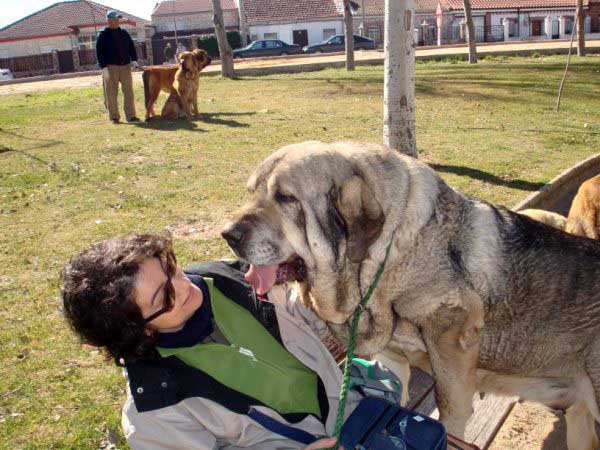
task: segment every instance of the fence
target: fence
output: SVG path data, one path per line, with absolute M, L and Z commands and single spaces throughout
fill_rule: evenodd
M 86 48 L 86 49 L 78 49 L 79 61 L 79 65 L 82 67 L 97 66 L 97 59 L 96 52 L 95 48 L 90 49 Z M 138 59 L 141 64 L 145 63 L 147 59 L 147 53 L 146 49 L 145 42 L 134 42 Z
M 178 36 L 177 41 L 174 37 L 157 35 L 152 38 L 153 64 L 162 64 L 166 62 L 165 54 L 165 48 L 169 42 L 174 51 L 178 48 L 191 51 L 196 48 L 201 48 L 207 51 L 211 58 L 219 58 L 219 52 L 216 38 L 214 34 L 197 34 L 185 36 Z M 227 31 L 227 39 L 232 49 L 236 49 L 241 47 L 241 37 L 239 31 Z
M 97 64 L 96 50 L 94 49 L 80 49 L 78 50 L 79 56 L 79 62 L 80 66 L 84 66 L 95 65 Z
M 52 53 L 43 54 L 0 59 L 0 68 L 9 69 L 13 74 L 15 78 L 19 78 L 40 75 L 46 75 L 58 72 L 58 67 L 55 66 L 55 62 Z
M 500 42 L 504 41 L 504 27 L 501 25 L 497 26 L 486 26 L 474 27 L 474 31 L 476 42 Z M 466 27 L 462 26 L 451 26 L 441 28 L 441 45 L 463 44 L 466 43 Z M 418 46 L 433 46 L 438 44 L 438 29 L 434 26 L 419 27 Z

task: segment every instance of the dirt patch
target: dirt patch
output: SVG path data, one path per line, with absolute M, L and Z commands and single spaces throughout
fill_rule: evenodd
M 488 450 L 527 449 L 560 450 L 566 449 L 566 431 L 564 415 L 560 413 L 556 414 L 541 405 L 532 403 L 517 403 L 506 420 Z
M 220 231 L 223 225 L 224 224 L 211 221 L 205 221 L 201 220 L 192 222 L 180 223 L 167 226 L 166 228 L 175 238 L 188 240 L 207 239 L 211 239 L 220 236 Z

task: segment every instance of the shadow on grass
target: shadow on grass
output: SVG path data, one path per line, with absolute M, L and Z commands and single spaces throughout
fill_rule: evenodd
M 34 141 L 40 144 L 32 146 L 26 149 L 26 151 L 3 145 L 0 146 L 0 155 L 3 154 L 13 152 L 27 157 L 41 163 L 45 165 L 49 165 L 49 162 L 37 156 L 27 153 L 28 151 L 37 149 L 42 148 L 47 148 L 64 143 L 62 141 L 45 139 L 26 136 L 0 128 L 0 135 L 6 135 L 10 136 L 14 138 L 22 139 L 28 141 Z
M 172 131 L 184 129 L 190 131 L 207 132 L 208 130 L 199 128 L 197 122 L 203 122 L 209 124 L 219 125 L 237 128 L 251 126 L 248 124 L 239 122 L 235 120 L 219 118 L 221 116 L 229 117 L 230 116 L 248 116 L 256 114 L 255 112 L 216 112 L 212 113 L 202 113 L 195 115 L 193 120 L 189 121 L 184 119 L 174 120 L 167 120 L 156 117 L 148 122 L 137 122 L 132 124 L 141 128 L 168 131 Z
M 36 161 L 45 165 L 49 165 L 49 162 L 38 157 L 34 155 L 32 155 L 24 151 L 15 149 L 10 147 L 2 146 L 0 146 L 0 155 L 11 152 L 23 155 Z M 44 147 L 44 145 L 40 146 L 33 147 L 35 148 Z
M 198 117 L 199 117 L 201 121 L 206 123 L 218 125 L 222 125 L 232 127 L 248 127 L 251 125 L 244 123 L 231 119 L 218 118 L 222 116 L 226 117 L 237 116 L 251 116 L 256 114 L 256 112 L 213 112 L 211 113 L 200 113 Z
M 430 167 L 437 171 L 447 173 L 452 173 L 456 175 L 464 176 L 497 185 L 521 190 L 532 191 L 537 191 L 546 184 L 544 183 L 539 183 L 522 180 L 506 180 L 484 171 L 468 167 L 431 163 Z
M 129 124 L 139 128 L 156 130 L 167 131 L 187 130 L 191 131 L 205 132 L 208 131 L 198 127 L 194 121 L 190 121 L 183 119 L 175 120 L 163 119 L 157 116 L 148 121 L 144 122 L 134 122 Z

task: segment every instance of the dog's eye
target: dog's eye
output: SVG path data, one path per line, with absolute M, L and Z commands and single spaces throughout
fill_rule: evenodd
M 297 202 L 296 198 L 290 195 L 286 195 L 282 193 L 278 190 L 275 195 L 275 200 L 280 203 L 288 203 Z

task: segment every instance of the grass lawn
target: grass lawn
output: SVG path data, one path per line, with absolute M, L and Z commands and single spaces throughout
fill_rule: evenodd
M 224 80 L 217 78 L 201 78 L 200 119 L 193 121 L 111 125 L 103 107 L 99 88 L 0 97 L 0 400 L 0 448 L 99 448 L 111 429 L 120 436 L 120 406 L 124 399 L 124 381 L 120 371 L 93 348 L 81 345 L 64 324 L 59 307 L 58 274 L 70 256 L 94 242 L 125 232 L 171 230 L 176 236 L 176 250 L 183 264 L 230 255 L 218 233 L 221 224 L 243 202 L 245 179 L 259 161 L 284 144 L 312 139 L 331 141 L 346 139 L 380 142 L 382 138 L 383 67 L 367 67 L 350 74 L 342 70 Z M 512 206 L 564 169 L 600 150 L 600 57 L 573 59 L 559 115 L 553 111 L 565 57 L 490 59 L 475 66 L 450 62 L 418 64 L 416 78 L 417 104 L 417 140 L 420 157 L 433 165 L 452 186 L 488 201 Z M 136 86 L 137 114 L 143 117 L 142 86 Z M 120 437 L 119 449 L 127 446 Z

